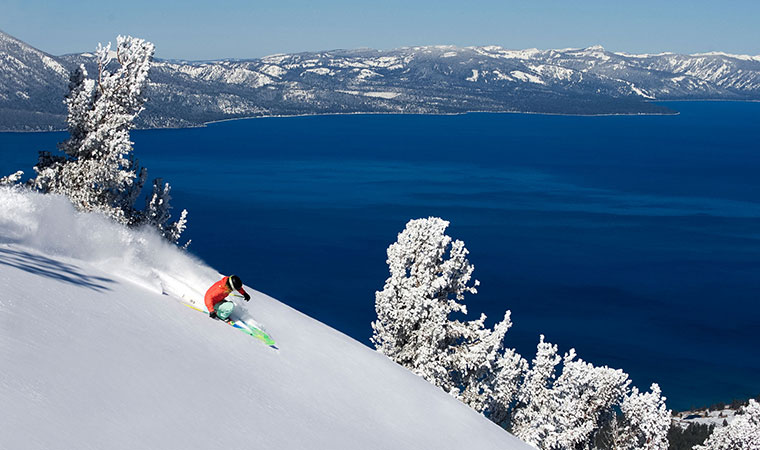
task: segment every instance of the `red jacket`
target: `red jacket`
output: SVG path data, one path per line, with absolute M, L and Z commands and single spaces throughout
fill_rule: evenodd
M 204 298 L 205 304 L 209 312 L 214 311 L 215 305 L 225 300 L 225 299 L 233 290 L 229 282 L 229 277 L 225 276 L 220 280 L 213 284 L 207 291 Z M 244 295 L 246 294 L 242 287 L 237 291 Z

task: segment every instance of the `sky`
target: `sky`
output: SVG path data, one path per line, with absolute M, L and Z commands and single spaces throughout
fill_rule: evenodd
M 523 1 L 501 0 L 353 0 L 233 0 L 197 1 L 138 0 L 122 1 L 90 0 L 0 0 L 0 30 L 53 55 L 90 51 L 100 42 L 114 41 L 117 34 L 128 34 L 146 39 L 156 44 L 158 58 L 197 60 L 235 58 L 255 58 L 271 54 L 368 47 L 382 49 L 421 45 L 498 45 L 509 49 L 585 47 L 602 44 L 607 50 L 633 53 L 657 53 L 665 51 L 692 53 L 712 51 L 760 55 L 760 0 L 643 0 L 623 2 L 604 0 L 537 0 Z

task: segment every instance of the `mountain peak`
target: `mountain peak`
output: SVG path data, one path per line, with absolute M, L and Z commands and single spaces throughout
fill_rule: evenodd
M 593 45 L 586 48 L 583 50 L 591 51 L 604 52 L 606 51 L 604 47 L 602 45 L 596 44 L 598 45 Z

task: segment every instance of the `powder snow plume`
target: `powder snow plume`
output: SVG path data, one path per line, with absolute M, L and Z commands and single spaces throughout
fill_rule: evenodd
M 64 195 L 44 195 L 12 187 L 1 187 L 0 192 L 0 244 L 14 244 L 44 253 L 73 259 L 95 264 L 104 271 L 131 281 L 153 291 L 187 299 L 201 299 L 207 287 L 220 278 L 219 274 L 200 260 L 163 239 L 155 230 L 148 227 L 132 229 L 115 223 L 100 214 L 78 212 Z

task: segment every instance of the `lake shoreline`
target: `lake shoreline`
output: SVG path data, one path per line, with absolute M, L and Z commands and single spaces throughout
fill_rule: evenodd
M 198 125 L 170 127 L 136 128 L 134 130 L 144 131 L 149 130 L 177 130 L 203 128 L 215 124 L 233 121 L 257 119 L 280 118 L 319 117 L 365 115 L 432 116 L 430 117 L 459 116 L 470 114 L 518 114 L 548 116 L 582 117 L 653 116 L 678 116 L 682 112 L 676 111 L 669 113 L 640 112 L 636 113 L 614 113 L 580 114 L 522 111 L 484 111 L 474 110 L 465 112 L 445 113 L 415 113 L 393 112 L 361 112 L 339 113 L 341 112 L 284 115 L 262 115 L 239 117 L 209 121 Z M 646 103 L 695 102 L 726 102 L 749 103 L 758 103 L 760 100 L 709 99 L 678 99 L 676 100 L 647 100 Z M 54 130 L 0 130 L 0 133 L 49 133 L 64 132 L 68 129 L 58 129 Z
M 461 116 L 469 114 L 505 114 L 578 117 L 603 117 L 626 116 L 634 117 L 637 116 L 676 116 L 681 114 L 677 110 L 672 113 L 649 113 L 645 112 L 635 113 L 615 113 L 581 114 L 537 112 L 511 111 L 465 111 L 467 112 L 449 113 L 420 113 L 386 112 L 317 113 L 309 114 L 277 115 L 264 115 L 240 117 L 209 121 L 198 125 L 170 127 L 138 128 L 133 129 L 133 131 L 163 130 L 178 130 L 204 128 L 209 125 L 233 121 L 257 119 L 284 118 L 319 117 L 363 116 L 386 115 L 409 116 L 428 116 L 432 117 Z M 0 133 L 49 133 L 66 132 L 68 129 L 58 129 L 54 130 L 0 130 Z

